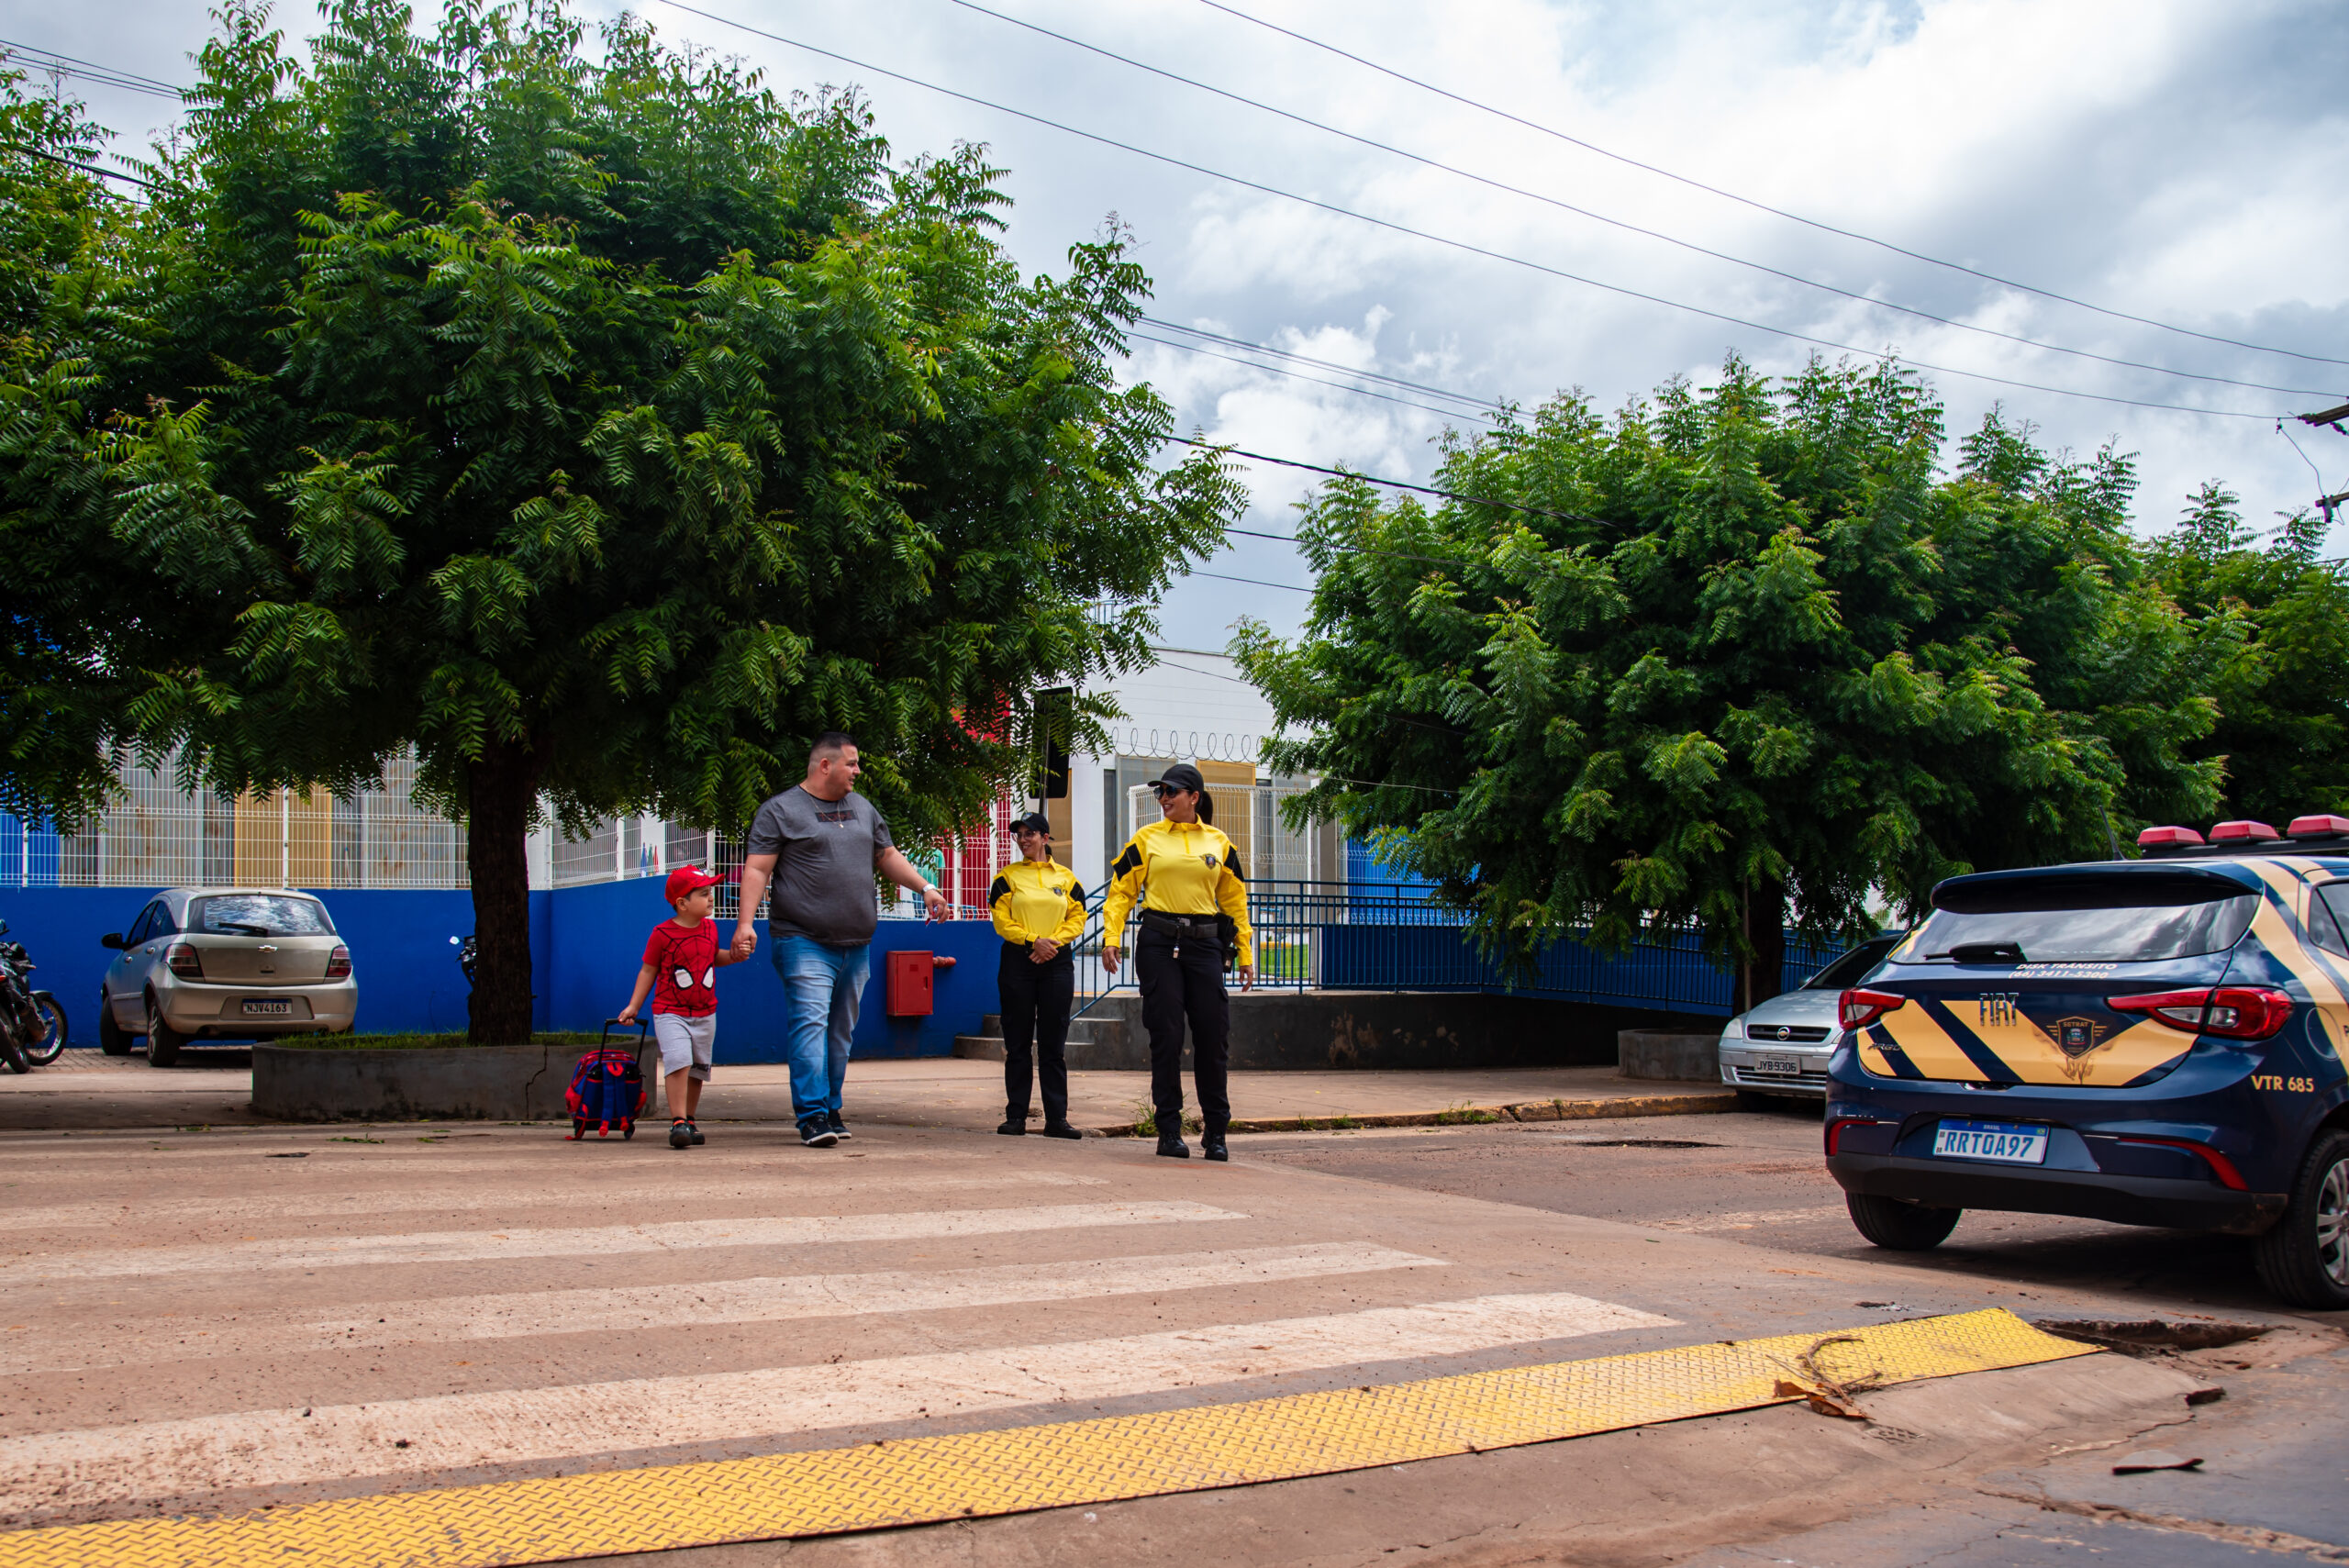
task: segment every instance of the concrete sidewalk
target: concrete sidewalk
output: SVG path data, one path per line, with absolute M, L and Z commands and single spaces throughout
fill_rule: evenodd
M 1668 1115 L 1734 1108 L 1735 1095 L 1720 1085 L 1629 1080 L 1607 1066 L 1464 1070 L 1236 1072 L 1230 1081 L 1237 1132 Z M 249 1051 L 190 1051 L 173 1069 L 150 1069 L 140 1055 L 109 1060 L 88 1051 L 69 1051 L 58 1065 L 21 1076 L 0 1074 L 0 1131 L 254 1125 Z M 1004 1093 L 1000 1064 L 950 1058 L 855 1062 L 851 1065 L 845 1110 L 852 1122 L 991 1131 L 1003 1118 Z M 789 1122 L 792 1118 L 788 1069 L 779 1064 L 720 1065 L 703 1103 L 707 1122 Z M 1096 1136 L 1129 1136 L 1151 1100 L 1147 1073 L 1088 1071 L 1071 1073 L 1071 1121 Z M 656 1087 L 648 1114 L 664 1114 Z M 1041 1103 L 1033 1102 L 1032 1128 L 1041 1128 Z M 1186 1102 L 1194 1097 L 1186 1073 Z

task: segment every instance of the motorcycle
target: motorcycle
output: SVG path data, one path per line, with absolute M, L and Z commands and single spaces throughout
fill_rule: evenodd
M 16 1073 L 29 1073 L 34 1066 L 53 1063 L 66 1046 L 68 1030 L 64 1012 L 50 991 L 32 989 L 28 980 L 34 966 L 23 943 L 0 940 L 0 1062 Z M 0 919 L 0 937 L 8 933 L 7 922 Z

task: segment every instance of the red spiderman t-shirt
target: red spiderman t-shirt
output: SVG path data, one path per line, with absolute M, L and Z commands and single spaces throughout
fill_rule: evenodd
M 641 962 L 654 970 L 653 1013 L 697 1017 L 712 1015 L 717 1007 L 714 982 L 718 945 L 715 921 L 707 919 L 689 929 L 666 920 L 652 929 Z

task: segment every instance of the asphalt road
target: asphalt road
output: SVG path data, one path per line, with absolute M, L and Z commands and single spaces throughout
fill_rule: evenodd
M 1782 1109 L 1589 1124 L 1403 1129 L 1250 1140 L 1254 1157 L 1276 1163 L 1425 1190 L 1707 1236 L 1776 1250 L 1874 1265 L 1893 1260 L 1858 1236 L 1846 1215 L 1842 1194 L 1822 1170 L 1818 1106 L 1788 1100 Z M 2147 1312 L 2276 1311 L 2254 1274 L 2243 1239 L 2137 1228 L 2065 1218 L 1975 1212 L 1965 1217 L 1949 1240 L 1933 1251 L 1897 1255 L 1900 1265 L 1983 1282 L 2090 1291 L 2142 1300 Z M 2307 1314 L 2309 1321 L 2349 1320 L 2349 1315 Z

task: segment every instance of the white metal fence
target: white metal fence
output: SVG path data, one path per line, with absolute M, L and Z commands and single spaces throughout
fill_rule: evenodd
M 379 786 L 345 800 L 318 790 L 240 796 L 232 801 L 178 788 L 170 763 L 150 768 L 124 756 L 117 762 L 117 795 L 106 808 L 68 832 L 33 829 L 13 817 L 0 815 L 0 886 L 290 885 L 326 888 L 462 888 L 468 885 L 463 828 L 414 805 L 415 760 L 404 755 L 388 766 Z
M 1241 858 L 1243 872 L 1250 882 L 1307 882 L 1343 876 L 1343 862 L 1334 868 L 1323 867 L 1322 834 L 1295 832 L 1281 820 L 1280 805 L 1305 792 L 1308 785 L 1299 783 L 1272 783 L 1242 787 L 1208 783 L 1214 804 L 1214 824 L 1230 839 Z M 1163 819 L 1155 796 L 1147 784 L 1127 789 L 1120 844 L 1142 826 Z

